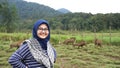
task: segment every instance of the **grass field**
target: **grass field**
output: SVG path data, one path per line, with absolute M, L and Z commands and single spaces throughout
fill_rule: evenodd
M 51 42 L 55 48 L 57 52 L 57 58 L 56 62 L 54 66 L 56 68 L 120 68 L 120 34 L 118 33 L 112 33 L 112 43 L 114 44 L 110 45 L 105 44 L 108 43 L 109 43 L 109 35 L 108 33 L 104 33 L 103 36 L 104 34 L 103 38 L 101 33 L 100 35 L 100 33 L 96 34 L 98 38 L 103 39 L 105 43 L 104 43 L 102 47 L 98 47 L 94 45 L 92 41 L 94 38 L 94 34 L 92 33 L 87 34 L 85 33 L 83 37 L 81 35 L 77 34 L 65 35 L 67 34 L 55 34 L 51 35 Z M 31 35 L 26 36 L 26 34 L 22 33 L 11 33 L 13 34 L 0 33 L 0 68 L 12 68 L 8 63 L 8 59 L 11 54 L 17 49 L 15 48 L 11 49 L 9 48 L 9 44 L 13 42 L 14 41 L 20 40 L 21 39 L 30 37 Z M 81 48 L 75 47 L 71 46 L 73 45 L 68 45 L 62 44 L 63 41 L 68 38 L 73 37 L 73 36 L 77 38 L 75 39 L 78 41 L 82 39 L 80 38 L 82 38 L 88 42 L 90 43 L 88 44 L 84 47 L 79 47 Z

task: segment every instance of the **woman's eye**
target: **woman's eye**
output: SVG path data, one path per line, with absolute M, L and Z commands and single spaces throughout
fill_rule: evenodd
M 45 31 L 49 29 L 47 28 L 39 28 L 37 29 L 43 31 L 44 30 Z

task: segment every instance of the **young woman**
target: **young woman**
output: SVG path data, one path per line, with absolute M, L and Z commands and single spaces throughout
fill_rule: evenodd
M 16 52 L 12 54 L 12 56 L 8 59 L 10 60 L 8 60 L 10 64 L 11 64 L 13 68 L 53 68 L 55 60 L 56 60 L 56 52 L 54 48 L 52 46 L 49 41 L 50 39 L 50 28 L 47 21 L 45 20 L 38 20 L 34 25 L 32 33 L 33 37 L 33 38 L 27 40 L 26 39 L 17 51 L 16 49 Z

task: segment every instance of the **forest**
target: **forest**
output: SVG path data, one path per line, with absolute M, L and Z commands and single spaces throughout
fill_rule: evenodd
M 94 14 L 94 15 L 90 13 L 67 13 L 69 14 L 61 15 L 60 15 L 51 19 L 50 17 L 50 24 L 52 27 L 52 29 L 56 29 L 69 30 L 88 31 L 93 31 L 91 32 L 95 31 L 99 32 L 100 31 L 105 31 L 110 29 L 111 28 L 113 30 L 119 30 L 120 28 L 120 13 L 116 13 L 102 14 Z
M 51 29 L 56 30 L 67 30 L 84 31 L 89 31 L 94 32 L 94 31 L 98 32 L 103 31 L 108 31 L 110 29 L 117 31 L 119 31 L 120 27 L 120 13 L 113 13 L 101 14 L 103 13 L 94 14 L 81 12 L 75 13 L 68 13 L 64 14 L 57 11 L 47 6 L 36 4 L 38 3 L 33 3 L 20 0 L 12 1 L 5 0 L 1 0 L 0 5 L 0 32 L 15 32 L 19 30 L 20 31 L 27 31 L 33 28 L 32 27 L 32 26 L 36 20 L 40 19 L 44 19 L 48 20 L 51 27 Z M 34 8 L 33 6 L 34 4 Z M 17 29 L 14 29 L 15 28 Z

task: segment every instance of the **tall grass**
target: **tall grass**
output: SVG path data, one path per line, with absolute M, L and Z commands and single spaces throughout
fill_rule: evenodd
M 58 33 L 58 34 L 51 33 L 51 38 L 50 40 L 53 45 L 55 48 L 57 52 L 57 59 L 55 64 L 55 68 L 120 68 L 120 33 L 112 33 L 111 40 L 111 46 L 110 46 L 106 43 L 109 43 L 110 41 L 109 33 L 96 33 L 96 37 L 102 40 L 103 42 L 103 47 L 96 47 L 93 43 L 94 37 L 94 33 L 83 33 L 83 35 L 80 35 L 82 34 L 78 32 L 76 33 L 74 32 L 72 33 L 71 32 L 65 33 L 63 31 L 63 34 Z M 0 68 L 13 68 L 9 65 L 8 60 L 9 56 L 10 57 L 13 52 L 15 52 L 16 48 L 10 49 L 10 48 L 9 44 L 15 41 L 17 41 L 21 39 L 26 39 L 31 38 L 31 34 L 21 33 L 0 33 Z M 83 39 L 88 42 L 87 46 L 78 48 L 79 47 L 74 47 L 71 45 L 66 45 L 61 43 L 66 39 L 71 38 L 71 37 L 75 37 L 77 41 L 75 42 L 78 42 Z M 116 45 L 118 46 L 113 46 Z M 72 34 L 68 34 L 70 33 Z

